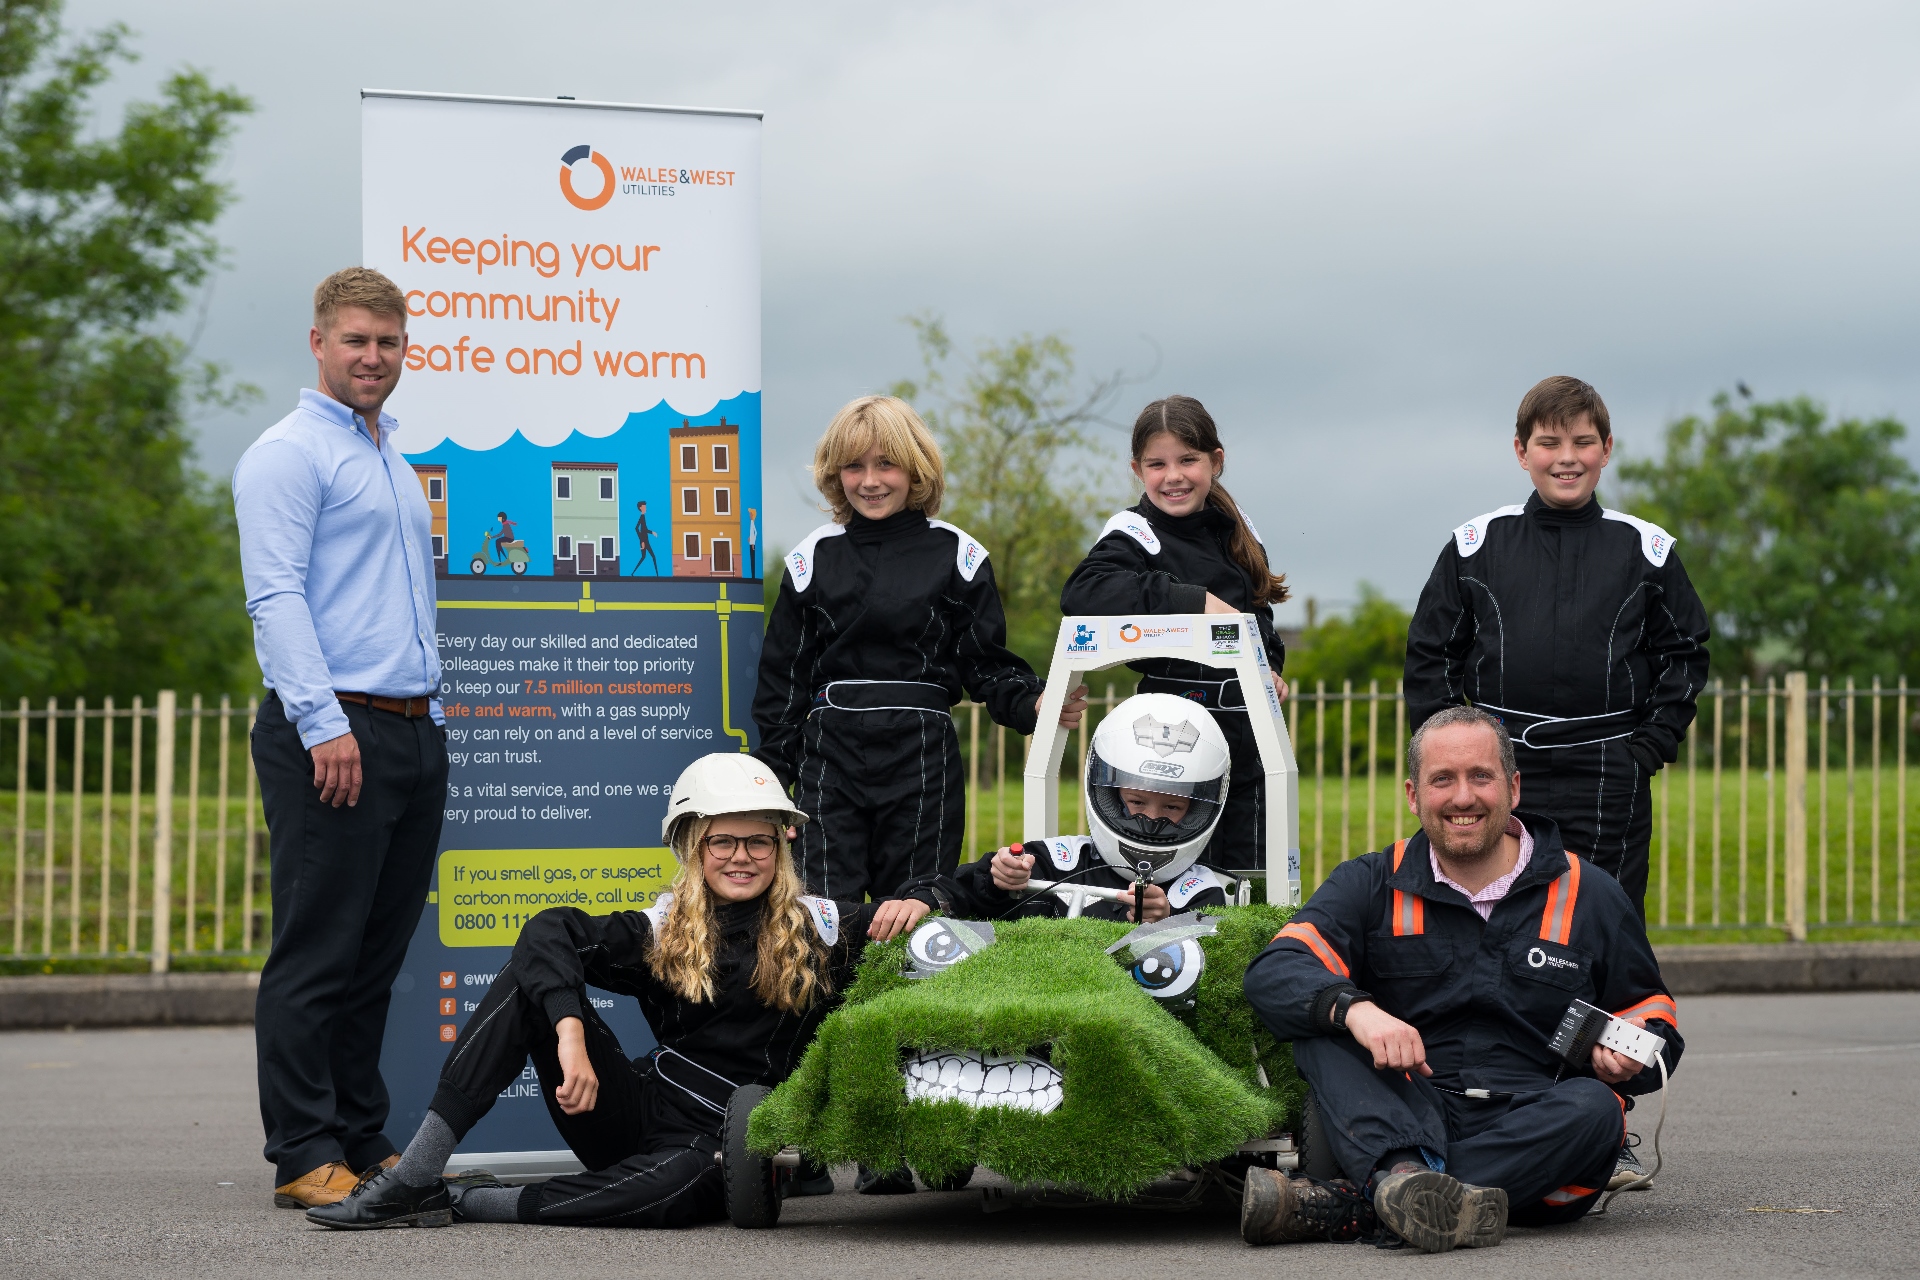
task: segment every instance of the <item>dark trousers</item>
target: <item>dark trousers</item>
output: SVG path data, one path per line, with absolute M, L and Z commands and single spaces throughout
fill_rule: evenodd
M 1546 752 L 1516 747 L 1516 759 L 1522 778 L 1522 808 L 1554 818 L 1568 847 L 1621 883 L 1644 921 L 1653 815 L 1650 781 L 1619 740 Z
M 805 723 L 796 771 L 795 802 L 812 819 L 799 830 L 800 872 L 811 893 L 851 902 L 888 896 L 912 879 L 937 872 L 950 875 L 960 863 L 965 817 L 965 782 L 957 736 L 948 713 L 922 710 L 843 710 L 829 708 L 814 710 Z
M 431 1105 L 461 1139 L 491 1109 L 500 1091 L 514 1082 L 531 1056 L 553 1124 L 588 1171 L 527 1186 L 519 1202 L 519 1218 L 524 1223 L 593 1226 L 682 1227 L 725 1217 L 723 1172 L 716 1162 L 726 1089 L 681 1059 L 676 1077 L 696 1079 L 710 1095 L 704 1100 L 654 1071 L 650 1059 L 629 1060 L 614 1034 L 588 1004 L 582 1007 L 587 1052 L 600 1087 L 593 1111 L 567 1116 L 554 1099 L 564 1077 L 557 1056 L 557 1036 L 543 1009 L 523 993 L 510 962 L 503 967 L 450 1052 Z
M 444 731 L 426 717 L 414 718 L 342 703 L 361 755 L 363 783 L 358 805 L 331 807 L 313 784 L 313 762 L 277 697 L 267 697 L 250 739 L 271 840 L 272 948 L 262 973 L 256 1005 L 256 1046 L 265 1153 L 283 1184 L 333 1160 L 362 1172 L 394 1151 L 383 1134 L 390 1100 L 378 1068 L 391 990 L 425 903 L 444 813 L 448 768 Z
M 1436 1089 L 1424 1076 L 1373 1068 L 1370 1054 L 1347 1035 L 1301 1039 L 1294 1043 L 1294 1063 L 1313 1091 L 1333 1155 L 1350 1180 L 1362 1184 L 1388 1153 L 1418 1147 L 1442 1159 L 1446 1172 L 1466 1183 L 1505 1189 L 1510 1200 L 1510 1221 L 1522 1226 L 1574 1221 L 1593 1207 L 1611 1175 L 1624 1137 L 1624 1113 L 1619 1096 L 1589 1076 L 1565 1080 L 1541 1089 L 1488 1100 L 1468 1099 Z

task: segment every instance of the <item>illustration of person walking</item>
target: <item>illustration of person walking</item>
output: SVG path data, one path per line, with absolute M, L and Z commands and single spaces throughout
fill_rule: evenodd
M 651 544 L 652 532 L 649 527 L 646 516 L 647 505 L 645 501 L 637 502 L 638 517 L 634 529 L 639 550 L 632 576 L 641 576 L 641 565 L 649 558 L 654 559 L 654 576 L 660 576 L 662 571 Z
M 747 540 L 749 555 L 749 578 L 755 578 L 759 576 L 757 564 L 757 510 L 749 508 L 749 520 L 747 530 Z

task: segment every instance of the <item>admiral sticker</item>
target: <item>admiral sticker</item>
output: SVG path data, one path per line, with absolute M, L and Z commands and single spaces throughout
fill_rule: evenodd
M 1099 652 L 1099 636 L 1095 627 L 1087 623 L 1074 623 L 1074 628 L 1066 643 L 1066 652 L 1078 654 Z

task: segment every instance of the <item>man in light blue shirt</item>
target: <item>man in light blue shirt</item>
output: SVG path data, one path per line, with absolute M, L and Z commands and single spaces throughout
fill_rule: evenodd
M 302 390 L 297 408 L 259 437 L 239 462 L 233 481 L 248 610 L 254 624 L 257 656 L 269 690 L 251 739 L 271 841 L 273 940 L 256 1001 L 256 1044 L 266 1157 L 277 1166 L 275 1202 L 283 1207 L 308 1208 L 342 1199 L 363 1173 L 397 1158 L 383 1131 L 390 1101 L 378 1068 L 390 992 L 425 902 L 445 805 L 447 769 L 436 637 L 431 517 L 421 486 L 392 439 L 398 424 L 380 411 L 399 380 L 406 348 L 404 297 L 379 272 L 353 267 L 328 277 L 316 291 L 312 347 L 319 390 Z

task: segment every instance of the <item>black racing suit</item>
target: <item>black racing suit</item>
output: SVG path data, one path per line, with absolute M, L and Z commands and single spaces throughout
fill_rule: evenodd
M 1066 615 L 1203 614 L 1207 593 L 1255 617 L 1272 671 L 1278 675 L 1284 664 L 1285 648 L 1273 629 L 1270 607 L 1254 605 L 1254 581 L 1228 551 L 1235 521 L 1212 505 L 1188 516 L 1167 516 L 1144 498 L 1134 507 L 1117 514 L 1067 581 L 1061 596 L 1061 609 Z M 1232 764 L 1226 806 L 1210 846 L 1216 866 L 1249 868 L 1265 866 L 1264 775 L 1247 713 L 1248 697 L 1261 707 L 1264 694 L 1246 694 L 1229 671 L 1180 660 L 1152 659 L 1128 664 L 1142 676 L 1138 692 L 1169 692 L 1206 705 L 1227 738 Z M 1146 539 L 1133 531 L 1141 523 L 1149 527 Z
M 953 915 L 985 919 L 1068 916 L 1071 902 L 1050 890 L 1005 891 L 993 885 L 990 854 L 959 868 L 952 877 L 962 893 L 950 909 Z M 1020 846 L 1023 852 L 1035 856 L 1030 876 L 1035 879 L 1112 889 L 1130 889 L 1134 878 L 1105 861 L 1087 836 L 1074 835 L 1027 841 Z M 1228 904 L 1225 884 L 1209 867 L 1196 863 L 1161 885 L 1174 913 Z M 1084 917 L 1125 920 L 1131 904 L 1088 898 L 1081 912 Z
M 448 1055 L 431 1106 L 462 1139 L 532 1058 L 551 1118 L 587 1171 L 529 1185 L 518 1202 L 521 1223 L 674 1228 L 724 1217 L 722 1173 L 714 1159 L 731 1090 L 747 1083 L 777 1084 L 789 1075 L 833 1001 L 822 998 L 803 1016 L 765 1005 L 751 988 L 764 897 L 743 903 L 716 904 L 718 939 L 712 1001 L 691 1002 L 659 983 L 645 960 L 656 912 L 621 912 L 597 917 L 572 908 L 545 909 L 524 926 L 513 951 Z M 554 1099 L 564 1079 L 557 1056 L 557 1023 L 565 1017 L 580 1017 L 599 1092 L 594 1110 L 568 1117 Z M 587 985 L 636 998 L 660 1046 L 650 1056 L 631 1060 L 582 992 Z M 846 990 L 878 902 L 839 906 L 837 937 L 828 949 L 827 969 L 834 992 Z M 933 906 L 956 895 L 951 881 L 942 881 L 940 894 L 919 886 L 911 895 Z
M 1641 923 L 1620 884 L 1561 847 L 1559 829 L 1548 817 L 1516 813 L 1534 837 L 1532 857 L 1484 922 L 1463 894 L 1435 879 L 1425 834 L 1340 864 L 1248 969 L 1243 983 L 1250 1002 L 1278 1039 L 1293 1041 L 1294 1060 L 1320 1107 L 1331 1152 L 1346 1175 L 1359 1184 L 1393 1154 L 1417 1148 L 1463 1182 L 1506 1189 L 1516 1224 L 1571 1221 L 1591 1209 L 1611 1176 L 1623 1141 L 1626 1099 L 1662 1086 L 1655 1066 L 1611 1088 L 1593 1076 L 1590 1063 L 1569 1066 L 1548 1045 L 1575 998 L 1625 1018 L 1642 1018 L 1667 1044 L 1660 1054 L 1672 1072 L 1683 1049 L 1673 1002 Z M 1421 1034 L 1431 1077 L 1373 1067 L 1371 1054 L 1330 1022 L 1337 996 L 1354 988 Z
M 965 693 L 985 704 L 992 719 L 1024 735 L 1032 732 L 1042 683 L 1025 662 L 1005 647 L 1005 618 L 987 552 L 967 534 L 910 509 L 878 522 L 853 514 L 846 525 L 823 525 L 786 556 L 782 581 L 765 638 L 752 714 L 761 736 L 760 756 L 792 787 L 795 801 L 812 819 L 799 831 L 800 870 L 811 892 L 846 901 L 887 894 L 917 877 L 956 869 L 964 836 L 965 776 L 949 709 Z
M 1591 503 L 1572 512 L 1545 506 L 1536 493 L 1521 507 L 1508 507 L 1462 526 L 1440 555 L 1410 623 L 1405 666 L 1405 694 L 1413 728 L 1444 707 L 1468 702 L 1501 717 L 1514 738 L 1525 806 L 1555 817 L 1571 847 L 1621 882 L 1644 920 L 1651 826 L 1651 776 L 1677 755 L 1708 673 L 1708 618 L 1665 531 Z

